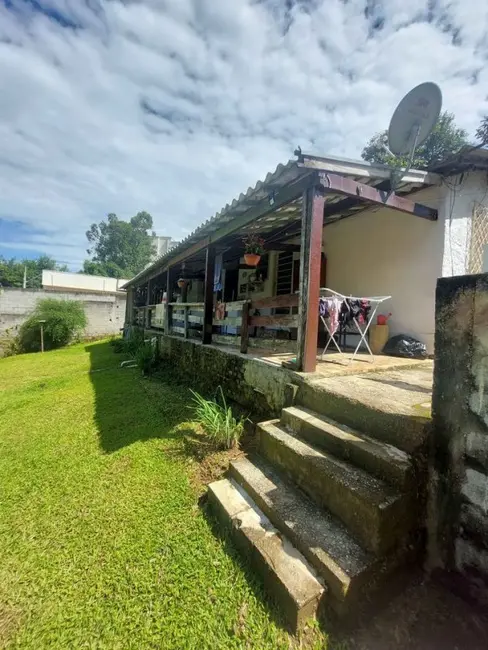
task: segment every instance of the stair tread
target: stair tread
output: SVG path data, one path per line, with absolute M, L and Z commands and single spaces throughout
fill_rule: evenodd
M 209 484 L 209 495 L 212 504 L 218 506 L 232 525 L 232 530 L 240 536 L 240 540 L 245 542 L 246 548 L 253 548 L 254 555 L 265 578 L 272 576 L 276 595 L 276 586 L 278 590 L 278 599 L 282 599 L 288 609 L 288 613 L 293 610 L 293 616 L 300 618 L 301 613 L 305 612 L 307 616 L 315 610 L 325 590 L 324 586 L 317 578 L 315 572 L 304 557 L 287 538 L 278 531 L 239 484 L 231 479 L 223 479 Z
M 333 472 L 336 479 L 349 489 L 357 494 L 362 498 L 381 509 L 386 508 L 403 497 L 402 493 L 382 480 L 357 467 L 307 443 L 281 427 L 278 419 L 260 423 L 261 428 L 265 429 L 267 433 L 280 441 L 299 455 L 310 459 L 316 465 L 329 473 Z
M 337 422 L 324 415 L 319 414 L 305 407 L 290 406 L 282 410 L 294 417 L 298 418 L 323 431 L 328 435 L 333 437 L 349 445 L 359 446 L 368 453 L 395 465 L 402 471 L 408 472 L 411 466 L 411 458 L 409 454 L 402 450 L 388 443 L 381 441 L 359 432 L 343 424 Z
M 271 465 L 259 457 L 253 455 L 252 459 L 244 458 L 231 463 L 232 476 L 243 481 L 244 487 L 272 519 L 274 524 L 286 535 L 293 535 L 293 541 L 321 573 L 325 577 L 321 569 L 325 568 L 328 573 L 332 573 L 341 585 L 341 589 L 345 594 L 351 581 L 365 572 L 377 563 L 377 559 L 360 545 L 351 535 L 344 524 L 326 510 L 322 508 L 278 473 Z

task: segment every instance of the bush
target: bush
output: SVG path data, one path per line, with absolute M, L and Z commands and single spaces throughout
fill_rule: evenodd
M 157 347 L 149 342 L 145 342 L 138 347 L 135 353 L 134 357 L 138 367 L 142 370 L 143 374 L 148 374 L 154 369 L 157 364 Z
M 126 336 L 114 338 L 110 342 L 116 353 L 126 353 L 133 357 L 135 357 L 138 351 L 144 344 L 144 333 L 140 329 L 134 328 L 130 328 Z
M 39 321 L 43 319 L 44 343 L 44 349 L 47 350 L 62 347 L 68 344 L 81 334 L 87 323 L 84 308 L 81 302 L 48 298 L 39 301 L 34 312 L 20 327 L 18 339 L 20 349 L 24 352 L 36 352 L 41 350 L 41 325 Z
M 233 415 L 231 407 L 227 405 L 221 386 L 217 390 L 217 395 L 220 391 L 220 404 L 217 397 L 213 400 L 207 400 L 198 393 L 192 390 L 191 391 L 194 398 L 194 412 L 196 421 L 200 424 L 205 432 L 209 437 L 216 447 L 229 449 L 237 445 L 244 429 L 244 418 L 237 418 Z

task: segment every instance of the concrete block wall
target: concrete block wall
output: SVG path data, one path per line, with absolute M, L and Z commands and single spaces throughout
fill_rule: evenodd
M 429 531 L 429 563 L 431 569 L 442 569 L 444 577 L 451 577 L 456 585 L 470 598 L 488 605 L 488 278 L 487 274 L 439 279 L 436 296 L 436 322 L 432 452 L 429 485 L 428 527 Z
M 0 337 L 5 338 L 15 335 L 21 324 L 25 321 L 35 308 L 38 301 L 44 298 L 53 298 L 61 300 L 75 300 L 83 303 L 88 322 L 85 332 L 87 337 L 117 334 L 124 325 L 126 299 L 125 295 L 78 292 L 58 292 L 41 290 L 21 289 L 13 289 L 5 288 L 0 293 Z

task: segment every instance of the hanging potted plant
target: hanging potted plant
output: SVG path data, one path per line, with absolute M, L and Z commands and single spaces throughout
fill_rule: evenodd
M 262 255 L 264 254 L 264 240 L 254 233 L 250 233 L 248 236 L 243 239 L 244 247 L 244 256 L 245 264 L 249 266 L 255 267 L 258 265 Z

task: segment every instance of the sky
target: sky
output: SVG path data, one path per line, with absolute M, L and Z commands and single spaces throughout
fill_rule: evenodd
M 482 116 L 488 113 L 488 3 L 477 0 L 143 0 L 0 0 L 0 254 L 9 257 L 34 257 L 44 252 L 78 270 L 86 256 L 86 229 L 111 211 L 126 220 L 142 209 L 152 213 L 156 232 L 179 240 L 271 170 L 292 157 L 297 144 L 304 152 L 357 158 L 370 136 L 386 127 L 397 103 L 411 87 L 428 80 L 441 85 L 444 104 L 472 139 Z

